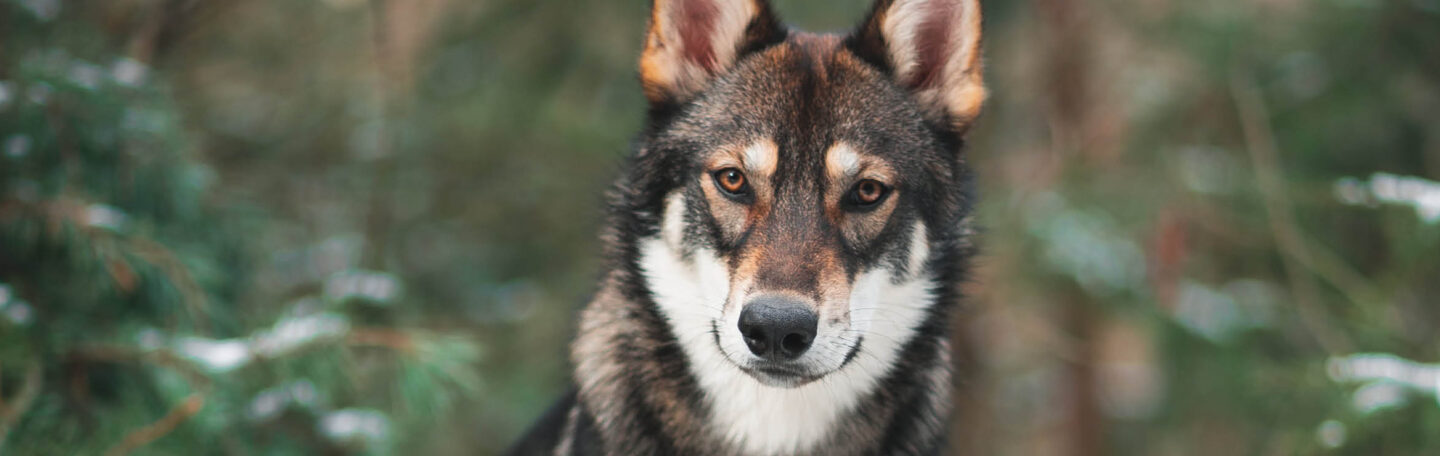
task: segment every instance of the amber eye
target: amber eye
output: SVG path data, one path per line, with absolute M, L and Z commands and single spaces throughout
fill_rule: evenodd
M 726 168 L 713 173 L 713 177 L 718 187 L 723 191 L 732 195 L 742 195 L 748 191 L 748 184 L 745 175 L 739 170 L 735 168 Z
M 890 190 L 886 185 L 878 181 L 871 179 L 867 179 L 861 181 L 854 186 L 850 194 L 850 199 L 853 204 L 857 206 L 868 206 L 876 204 L 883 200 L 888 194 Z

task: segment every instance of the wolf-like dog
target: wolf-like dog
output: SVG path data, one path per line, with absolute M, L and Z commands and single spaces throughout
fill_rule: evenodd
M 640 79 L 649 104 L 648 119 L 626 170 L 611 192 L 609 222 L 603 234 L 609 264 L 596 294 L 583 311 L 572 350 L 575 387 L 511 451 L 515 454 L 594 455 L 874 455 L 942 453 L 951 405 L 950 315 L 957 306 L 973 250 L 971 173 L 961 149 L 986 97 L 981 64 L 981 11 L 977 0 L 879 0 L 854 32 L 841 35 L 813 34 L 786 28 L 764 0 L 654 0 L 640 60 Z

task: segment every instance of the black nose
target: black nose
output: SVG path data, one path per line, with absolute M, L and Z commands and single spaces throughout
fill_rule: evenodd
M 745 307 L 740 316 L 738 327 L 750 351 L 756 355 L 773 360 L 792 360 L 803 354 L 812 344 L 817 330 L 818 314 L 802 301 L 780 297 L 762 296 L 752 300 Z

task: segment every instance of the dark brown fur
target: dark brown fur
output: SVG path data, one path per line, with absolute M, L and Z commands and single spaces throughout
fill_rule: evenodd
M 805 294 L 820 304 L 825 296 L 846 296 L 857 272 L 884 266 L 909 275 L 910 237 L 915 222 L 929 228 L 926 272 L 935 276 L 934 301 L 911 338 L 904 342 L 890 371 L 828 430 L 828 434 L 807 455 L 934 454 L 941 450 L 950 409 L 951 362 L 947 327 L 972 250 L 970 172 L 958 152 L 969 121 L 922 104 L 911 92 L 915 87 L 895 80 L 879 30 L 881 18 L 892 2 L 883 0 L 857 33 L 848 37 L 783 31 L 762 2 L 745 32 L 734 62 L 721 61 L 708 49 L 685 48 L 683 55 L 714 75 L 694 94 L 670 75 L 641 74 L 652 103 L 649 126 L 641 134 L 639 150 L 613 191 L 611 221 L 604 235 L 610 265 L 595 297 L 583 312 L 572 352 L 577 392 L 561 404 L 516 449 L 516 454 L 603 455 L 739 455 L 743 452 L 711 427 L 712 399 L 702 392 L 679 338 L 672 328 L 656 304 L 639 261 L 639 242 L 658 235 L 667 196 L 678 192 L 686 198 L 686 242 L 719 252 L 732 276 L 753 279 L 754 287 Z M 863 211 L 845 207 L 839 196 L 849 184 L 827 166 L 827 149 L 840 142 L 851 145 L 895 187 L 889 199 Z M 771 168 L 751 175 L 757 190 L 750 201 L 738 201 L 707 186 L 709 169 L 741 145 L 771 140 L 781 157 Z M 921 63 L 918 86 L 942 85 L 943 44 L 953 32 L 931 22 L 920 29 L 922 40 L 940 40 L 916 49 Z M 688 44 L 706 40 L 717 13 L 702 2 L 680 5 L 700 26 L 679 35 Z M 648 54 L 660 45 L 651 31 L 641 72 L 666 64 Z

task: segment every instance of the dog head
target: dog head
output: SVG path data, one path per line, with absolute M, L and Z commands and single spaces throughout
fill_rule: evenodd
M 892 359 L 930 315 L 965 234 L 961 221 L 967 214 L 967 173 L 960 155 L 961 138 L 978 114 L 985 96 L 980 60 L 980 12 L 977 0 L 880 0 L 857 30 L 848 35 L 816 35 L 785 29 L 764 0 L 655 0 L 640 65 L 641 82 L 650 104 L 650 120 L 626 186 L 626 210 L 634 213 L 635 268 L 697 369 L 736 369 L 770 387 L 799 387 L 841 370 L 857 359 Z

